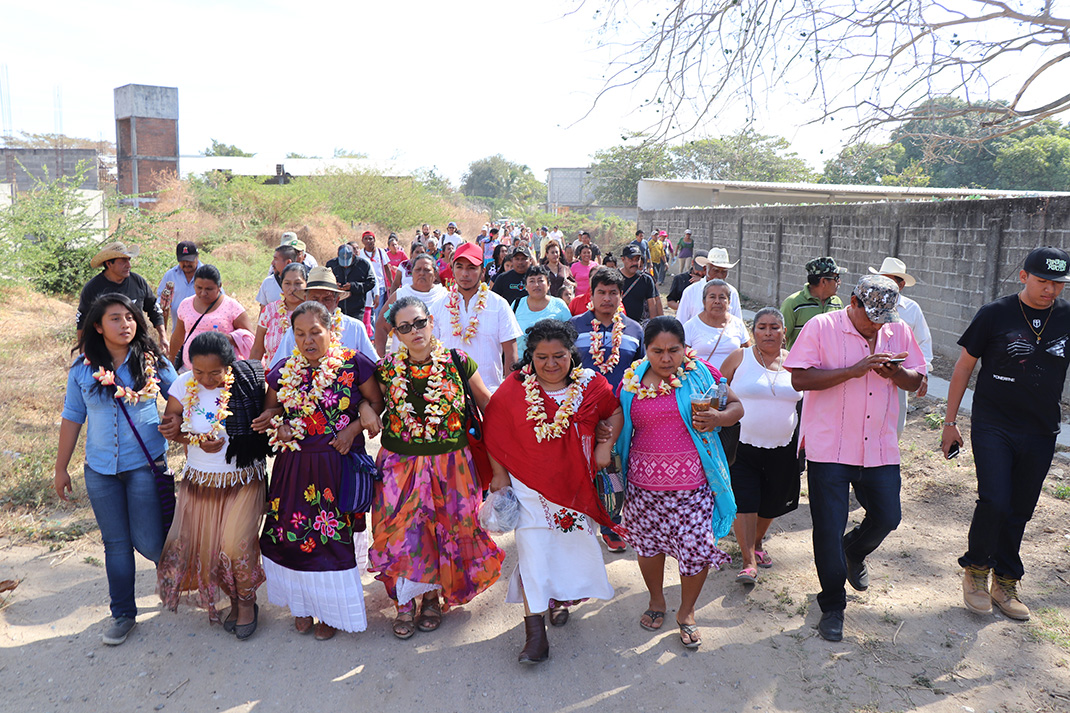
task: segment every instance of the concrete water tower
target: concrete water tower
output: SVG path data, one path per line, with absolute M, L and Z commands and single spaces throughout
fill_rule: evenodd
M 118 184 L 119 193 L 131 197 L 127 202 L 138 206 L 151 207 L 156 201 L 156 193 L 165 179 L 178 176 L 179 164 L 178 119 L 178 88 L 128 84 L 114 90 Z

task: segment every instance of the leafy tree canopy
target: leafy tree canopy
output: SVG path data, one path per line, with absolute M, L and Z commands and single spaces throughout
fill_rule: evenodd
M 218 141 L 213 138 L 209 147 L 204 150 L 203 155 L 217 157 L 252 157 L 254 154 L 246 152 L 234 145 L 228 145 Z

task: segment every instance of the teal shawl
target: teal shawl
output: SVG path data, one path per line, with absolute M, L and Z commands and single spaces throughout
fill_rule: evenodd
M 682 386 L 675 391 L 680 416 L 690 435 L 702 462 L 708 484 L 715 497 L 715 505 L 712 520 L 712 529 L 717 538 L 723 537 L 729 533 L 736 515 L 736 506 L 726 459 L 718 433 L 699 433 L 692 426 L 690 398 L 692 393 L 703 393 L 716 383 L 703 362 L 699 361 L 696 369 L 685 373 L 682 379 Z M 622 471 L 626 474 L 628 470 L 628 461 L 633 430 L 631 408 L 635 394 L 621 389 L 620 399 L 624 416 L 624 428 L 616 444 L 616 449 L 622 460 Z M 645 358 L 634 370 L 640 381 L 650 365 Z

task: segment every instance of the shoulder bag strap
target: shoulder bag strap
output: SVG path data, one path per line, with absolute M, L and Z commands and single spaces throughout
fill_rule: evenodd
M 116 399 L 126 419 L 132 430 L 135 437 L 153 472 L 157 477 L 161 477 L 163 474 L 149 452 L 134 424 L 129 414 L 123 399 Z
M 467 415 L 471 417 L 469 427 L 471 435 L 478 440 L 482 440 L 482 421 L 480 412 L 476 403 L 467 378 L 461 364 L 457 350 L 451 348 L 450 352 L 452 361 L 462 382 L 462 386 L 465 396 L 466 409 Z
M 194 333 L 197 327 L 206 315 L 211 312 L 216 304 L 223 295 L 219 295 L 213 302 L 205 312 L 201 314 L 199 318 L 195 322 L 193 326 L 186 335 L 183 341 L 182 348 L 184 349 L 187 343 Z

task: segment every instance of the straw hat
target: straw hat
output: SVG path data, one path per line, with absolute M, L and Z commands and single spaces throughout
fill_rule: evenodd
M 905 264 L 903 261 L 893 257 L 887 257 L 883 261 L 879 270 L 869 266 L 869 272 L 873 274 L 898 277 L 904 280 L 904 287 L 910 287 L 916 284 L 916 279 L 906 272 Z
M 110 260 L 124 258 L 135 258 L 139 253 L 139 248 L 136 246 L 127 247 L 124 243 L 118 242 L 113 242 L 103 246 L 101 250 L 91 259 L 91 268 L 99 268 L 106 262 Z
M 314 267 L 309 273 L 305 288 L 308 290 L 320 289 L 348 295 L 348 291 L 339 287 L 333 271 L 325 266 Z

